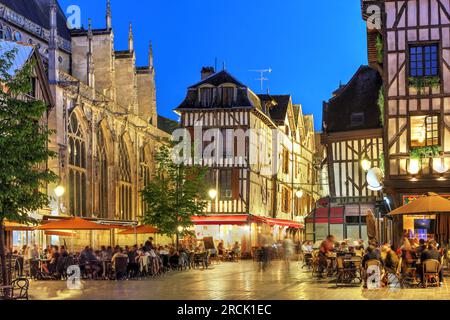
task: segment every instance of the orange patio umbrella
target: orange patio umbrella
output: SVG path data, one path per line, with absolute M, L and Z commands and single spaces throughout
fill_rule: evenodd
M 62 220 L 52 221 L 35 228 L 34 230 L 108 230 L 116 228 L 118 226 L 112 226 L 97 224 L 97 223 L 82 219 L 82 218 L 75 217 L 71 218 Z
M 415 200 L 391 212 L 390 215 L 397 215 L 432 214 L 436 214 L 435 234 L 438 242 L 449 243 L 450 235 L 450 201 L 434 193 L 429 193 L 426 195 L 422 196 Z
M 158 229 L 152 226 L 146 225 L 142 225 L 135 228 L 131 228 L 127 230 L 123 231 L 118 234 L 123 235 L 143 234 L 155 234 L 159 232 Z
M 75 237 L 78 235 L 74 232 L 66 231 L 45 231 L 45 235 L 49 236 L 53 236 L 70 237 Z
M 33 229 L 33 227 L 27 224 L 24 224 L 16 222 L 5 221 L 5 225 L 4 226 L 6 231 L 32 231 Z
M 404 215 L 425 214 L 429 214 L 450 213 L 450 201 L 434 193 L 428 193 L 405 205 L 391 212 L 390 211 L 390 215 Z

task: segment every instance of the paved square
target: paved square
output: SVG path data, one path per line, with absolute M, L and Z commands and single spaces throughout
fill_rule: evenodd
M 223 263 L 215 266 L 209 270 L 195 270 L 180 272 L 171 272 L 161 277 L 152 279 L 123 281 L 83 281 L 83 290 L 68 290 L 65 281 L 31 282 L 30 297 L 34 301 L 40 299 L 49 300 L 69 299 L 74 300 L 185 300 L 321 300 L 428 300 L 433 299 L 450 300 L 450 291 L 446 282 L 442 288 L 414 289 L 402 289 L 386 288 L 373 291 L 365 290 L 360 287 L 352 287 L 338 288 L 327 280 L 320 281 L 313 279 L 310 273 L 305 270 L 301 270 L 298 263 L 292 263 L 290 271 L 286 270 L 281 262 L 273 262 L 271 268 L 265 272 L 259 271 L 255 263 L 248 261 L 244 261 L 237 263 Z

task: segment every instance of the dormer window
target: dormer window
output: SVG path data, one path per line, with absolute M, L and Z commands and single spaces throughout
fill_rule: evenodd
M 201 88 L 200 91 L 200 102 L 202 107 L 211 107 L 213 102 L 213 88 Z
M 222 87 L 221 89 L 220 87 L 221 98 L 221 102 L 222 106 L 232 106 L 234 103 L 234 88 L 232 87 Z

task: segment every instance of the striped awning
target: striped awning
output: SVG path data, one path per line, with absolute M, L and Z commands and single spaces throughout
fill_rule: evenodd
M 300 223 L 294 221 L 279 219 L 262 217 L 258 216 L 250 215 L 240 215 L 215 215 L 197 216 L 192 218 L 193 223 L 196 225 L 247 225 L 251 223 L 256 223 L 267 224 L 271 226 L 280 226 L 284 227 L 297 228 L 299 229 L 304 227 L 304 225 Z

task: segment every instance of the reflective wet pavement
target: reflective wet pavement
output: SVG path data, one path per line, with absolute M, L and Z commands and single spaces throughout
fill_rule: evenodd
M 419 300 L 450 299 L 450 291 L 446 282 L 442 288 L 414 289 L 404 289 L 386 288 L 372 291 L 364 290 L 361 286 L 338 288 L 328 280 L 317 280 L 312 277 L 310 272 L 300 269 L 299 263 L 292 263 L 288 273 L 282 262 L 274 262 L 266 272 L 259 271 L 257 265 L 250 261 L 242 261 L 238 263 L 224 263 L 214 266 L 209 270 L 195 270 L 180 272 L 171 272 L 161 277 L 142 280 L 118 281 L 82 281 L 83 290 L 68 290 L 65 281 L 32 282 L 30 286 L 30 299 L 57 300 L 63 299 L 82 300 L 187 300 L 315 300 Z

